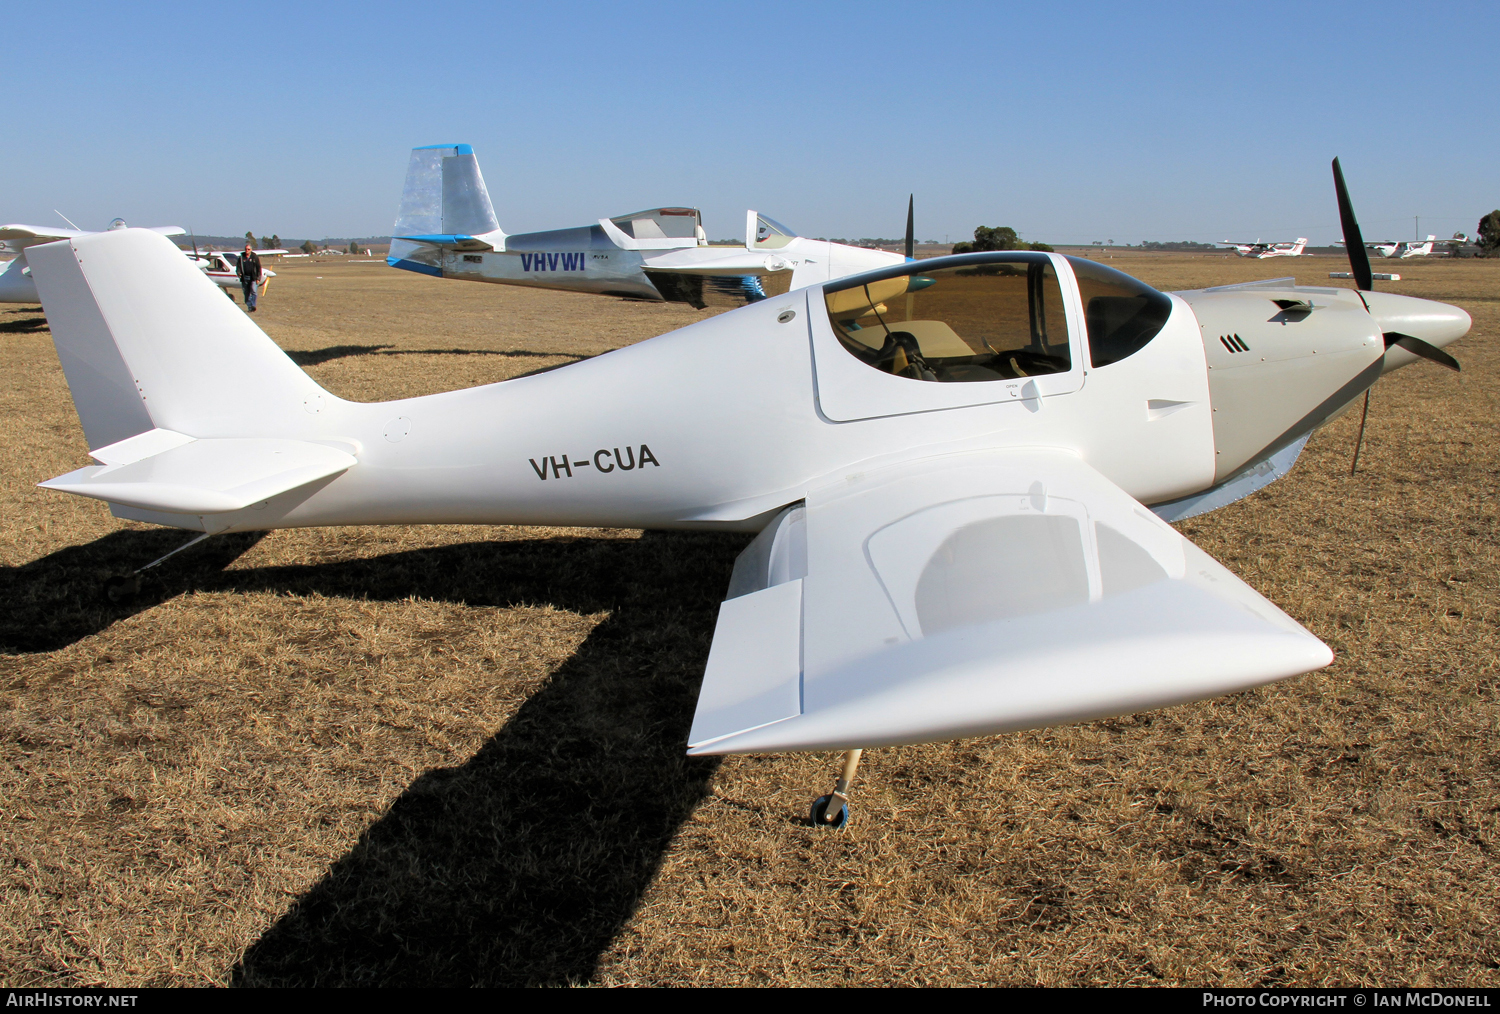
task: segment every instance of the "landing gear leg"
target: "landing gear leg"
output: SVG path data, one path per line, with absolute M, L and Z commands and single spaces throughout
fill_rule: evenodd
M 863 753 L 863 749 L 852 749 L 844 754 L 842 772 L 832 793 L 818 798 L 813 802 L 810 814 L 811 822 L 816 826 L 840 829 L 846 826 L 849 820 L 849 789 L 853 782 Z
M 111 602 L 119 602 L 138 593 L 141 586 L 140 575 L 145 571 L 157 566 L 169 558 L 209 538 L 212 533 L 204 533 L 194 537 L 189 541 L 127 575 L 118 575 L 108 578 L 105 584 L 105 592 Z

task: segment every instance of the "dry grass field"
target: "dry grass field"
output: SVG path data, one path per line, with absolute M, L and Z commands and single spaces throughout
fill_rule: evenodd
M 841 834 L 806 826 L 808 800 L 831 786 L 835 757 L 789 755 L 689 761 L 682 752 L 718 606 L 744 535 L 509 528 L 326 529 L 216 538 L 152 572 L 136 600 L 111 605 L 101 582 L 180 543 L 182 535 L 112 519 L 102 505 L 36 489 L 33 483 L 86 463 L 86 448 L 40 312 L 0 307 L 0 983 L 7 985 L 995 984 L 1500 985 L 1500 702 L 1497 698 L 1500 261 L 1406 261 L 1390 290 L 1450 300 L 1474 315 L 1459 376 L 1419 363 L 1376 387 L 1360 475 L 1347 477 L 1357 415 L 1317 433 L 1292 475 L 1250 499 L 1180 526 L 1186 534 L 1327 641 L 1338 655 L 1328 670 L 1220 700 L 1093 724 L 868 754 L 850 828 Z M 692 309 L 432 279 L 332 258 L 282 266 L 256 320 L 325 386 L 348 399 L 375 400 L 480 384 L 574 361 L 700 319 Z M 1294 273 L 1317 285 L 1342 263 L 1117 254 L 1114 265 L 1167 289 Z

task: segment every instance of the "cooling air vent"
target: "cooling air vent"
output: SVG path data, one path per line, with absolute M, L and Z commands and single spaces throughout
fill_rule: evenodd
M 1231 354 L 1250 351 L 1249 347 L 1238 334 L 1233 334 L 1226 336 L 1221 336 L 1220 341 Z

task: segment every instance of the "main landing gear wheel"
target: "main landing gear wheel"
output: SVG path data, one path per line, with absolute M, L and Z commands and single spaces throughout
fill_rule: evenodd
M 810 813 L 810 821 L 815 826 L 842 829 L 849 823 L 849 791 L 857 771 L 863 749 L 852 749 L 844 754 L 841 774 L 832 793 L 819 797 L 813 802 Z
M 139 594 L 141 587 L 141 580 L 138 574 L 115 575 L 108 578 L 103 585 L 106 598 L 112 603 L 117 604 L 124 602 Z
M 829 807 L 834 801 L 833 795 L 825 795 L 817 798 L 812 805 L 809 817 L 811 822 L 814 826 L 841 829 L 847 825 L 849 820 L 849 808 L 847 802 L 841 803 L 837 811 L 830 816 Z

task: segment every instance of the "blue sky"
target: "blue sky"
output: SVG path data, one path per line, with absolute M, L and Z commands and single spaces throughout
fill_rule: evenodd
M 569 226 L 660 204 L 698 205 L 711 237 L 742 236 L 745 207 L 754 207 L 811 236 L 899 235 L 908 192 L 915 192 L 919 236 L 957 241 L 979 224 L 1015 226 L 1025 237 L 1056 242 L 1338 238 L 1328 160 L 1341 156 L 1366 237 L 1409 237 L 1418 214 L 1423 234 L 1468 230 L 1500 201 L 1500 104 L 1489 63 L 1500 22 L 1500 3 L 1021 4 L 1003 3 L 605 3 L 557 0 L 516 4 L 8 4 L 3 15 L 11 50 L 39 55 L 9 77 L 6 154 L 0 161 L 0 220 L 57 224 L 54 207 L 88 229 L 121 215 L 135 224 L 180 224 L 209 235 L 275 231 L 283 237 L 369 235 L 390 231 L 410 146 L 465 141 L 475 147 L 502 225 L 509 232 Z

